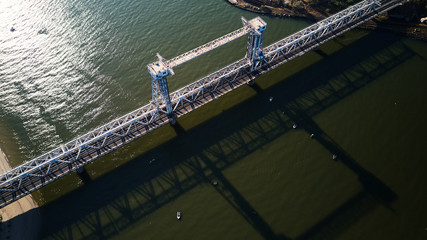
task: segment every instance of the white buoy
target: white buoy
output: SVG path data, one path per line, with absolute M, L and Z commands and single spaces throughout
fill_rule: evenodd
M 297 124 L 293 124 L 293 129 L 296 129 L 297 128 Z
M 310 136 L 310 138 L 313 138 L 314 134 L 312 133 Z
M 273 97 L 270 97 L 269 100 L 271 103 L 273 101 Z

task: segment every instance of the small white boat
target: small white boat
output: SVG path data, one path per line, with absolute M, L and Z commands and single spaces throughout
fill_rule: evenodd
M 179 221 L 181 218 L 181 212 L 178 211 L 176 216 Z
M 43 28 L 38 31 L 38 34 L 47 34 L 48 33 L 47 29 L 43 27 Z

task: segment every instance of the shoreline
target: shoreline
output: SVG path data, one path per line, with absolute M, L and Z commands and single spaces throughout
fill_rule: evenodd
M 39 233 L 40 227 L 40 215 L 38 205 L 34 200 L 31 195 L 27 195 L 27 196 L 16 201 L 0 209 L 0 214 L 2 218 L 0 225 L 0 240 L 6 239 L 10 240 L 17 239 L 37 239 Z M 0 172 L 3 173 L 8 171 L 12 169 L 6 156 L 4 152 L 0 148 Z
M 225 0 L 231 5 L 240 9 L 247 11 L 270 16 L 285 18 L 301 18 L 314 21 L 319 21 L 332 15 L 326 14 L 321 11 L 309 6 L 299 9 L 290 9 L 282 7 L 279 8 L 265 5 L 258 7 L 249 3 L 244 0 Z M 383 17 L 380 16 L 375 19 L 372 19 L 358 27 L 369 30 L 377 30 L 389 32 L 424 41 L 427 41 L 427 24 L 406 22 L 395 20 L 387 16 Z

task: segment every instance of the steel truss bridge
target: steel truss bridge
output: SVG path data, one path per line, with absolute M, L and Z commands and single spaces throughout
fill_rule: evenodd
M 262 45 L 263 33 L 266 29 L 267 24 L 259 17 L 249 20 L 242 18 L 243 27 L 212 41 L 169 60 L 164 59 L 157 53 L 158 61 L 147 66 L 152 79 L 152 100 L 146 105 L 93 130 L 5 173 L 0 176 L 0 208 L 5 206 L 72 172 L 81 170 L 83 166 L 116 149 L 168 123 L 174 124 L 177 118 L 211 101 L 244 84 L 251 84 L 255 78 L 317 47 L 327 41 L 397 6 L 402 4 L 405 0 L 365 0 L 350 7 L 266 47 Z M 180 65 L 245 35 L 248 35 L 248 43 L 247 52 L 245 57 L 215 72 L 176 91 L 169 93 L 167 82 L 167 76 L 174 74 L 173 68 Z

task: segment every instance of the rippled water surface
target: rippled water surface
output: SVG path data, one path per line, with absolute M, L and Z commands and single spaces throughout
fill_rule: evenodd
M 155 53 L 160 52 L 165 58 L 170 58 L 236 29 L 241 26 L 240 14 L 250 18 L 256 15 L 234 9 L 222 1 L 127 1 L 119 3 L 115 1 L 2 1 L 0 9 L 1 13 L 1 36 L 0 40 L 1 58 L 0 72 L 2 93 L 0 98 L 1 114 L 4 123 L 12 132 L 25 159 L 31 158 L 97 126 L 145 104 L 151 97 L 151 85 L 145 65 L 155 60 Z M 244 56 L 245 40 L 240 41 L 229 47 L 176 70 L 178 76 L 170 78 L 170 88 L 174 90 L 216 69 Z M 306 25 L 302 21 L 272 19 L 266 18 L 267 22 L 272 25 L 271 33 L 267 35 L 269 43 Z M 46 34 L 38 32 L 46 28 Z M 12 27 L 17 30 L 11 32 Z
M 345 239 L 425 239 L 427 223 L 425 161 L 427 106 L 426 82 L 427 48 L 425 43 L 377 32 L 353 31 L 311 52 L 258 79 L 254 87 L 245 86 L 206 106 L 178 120 L 178 125 L 164 127 L 86 167 L 87 175 L 82 178 L 73 173 L 35 193 L 35 198 L 41 205 L 42 221 L 41 238 L 54 239 Z M 151 85 L 146 65 L 154 61 L 157 52 L 168 59 L 241 27 L 240 15 L 250 19 L 257 15 L 237 9 L 221 0 L 155 1 L 0 1 L 0 145 L 15 166 L 108 121 L 143 105 L 151 98 Z M 244 56 L 246 48 L 245 37 L 175 69 L 176 75 L 168 78 L 169 88 L 174 90 Z M 263 43 L 268 45 L 310 24 L 308 21 L 262 17 L 268 24 Z M 182 221 L 176 221 L 176 211 L 182 211 Z M 335 153 L 337 161 L 331 159 Z

